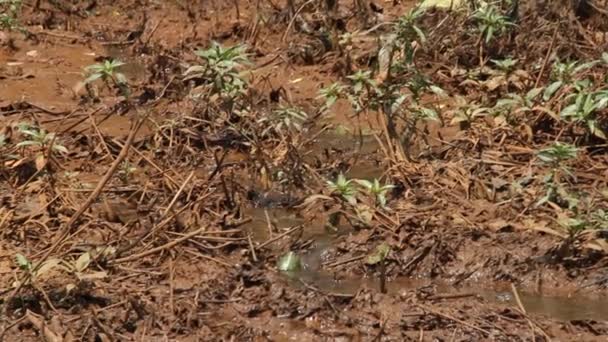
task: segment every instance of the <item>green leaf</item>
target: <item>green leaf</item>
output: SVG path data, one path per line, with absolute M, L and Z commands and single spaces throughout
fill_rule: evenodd
M 88 77 L 84 80 L 84 83 L 87 84 L 91 83 L 97 80 L 98 79 L 102 78 L 104 75 L 101 73 L 94 73 Z
M 597 121 L 595 120 L 589 120 L 588 119 L 587 124 L 591 133 L 597 137 L 602 139 L 607 140 L 607 138 L 605 134 L 597 125 Z
M 378 245 L 375 250 L 373 254 L 369 255 L 366 260 L 366 264 L 372 265 L 376 264 L 386 259 L 386 258 L 390 252 L 390 247 L 387 243 L 383 243 L 379 245 Z
M 31 270 L 32 266 L 32 265 L 28 259 L 23 255 L 19 253 L 18 252 L 15 256 L 15 259 L 18 266 L 20 268 L 23 270 Z
M 300 269 L 301 267 L 301 261 L 299 256 L 295 253 L 291 251 L 281 257 L 278 262 L 278 268 L 280 271 L 289 272 L 296 271 Z
M 41 143 L 37 141 L 28 140 L 26 141 L 20 142 L 15 145 L 17 147 L 34 146 L 41 146 Z
M 543 96 L 543 100 L 547 101 L 554 95 L 556 91 L 560 89 L 563 84 L 563 82 L 561 81 L 557 81 L 552 83 L 545 89 Z
M 52 148 L 52 149 L 61 153 L 66 154 L 68 153 L 68 149 L 65 146 L 61 145 L 54 144 Z
M 355 179 L 354 181 L 367 189 L 372 189 L 373 185 L 373 183 L 367 180 L 363 179 Z
M 537 88 L 534 88 L 529 91 L 528 92 L 526 95 L 526 99 L 531 100 L 535 99 L 543 90 L 542 86 Z

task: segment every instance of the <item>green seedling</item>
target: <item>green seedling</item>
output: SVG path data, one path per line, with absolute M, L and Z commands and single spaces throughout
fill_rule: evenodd
M 608 211 L 603 209 L 597 209 L 596 211 L 591 214 L 591 220 L 592 224 L 595 229 L 608 230 Z
M 461 96 L 456 96 L 456 109 L 453 111 L 454 115 L 451 122 L 452 125 L 457 124 L 466 124 L 468 125 L 477 118 L 487 115 L 489 113 L 489 109 L 485 107 L 482 107 L 476 103 L 468 102 L 467 99 Z
M 372 254 L 368 255 L 366 259 L 366 263 L 369 265 L 375 265 L 381 262 L 387 258 L 390 252 L 390 247 L 387 243 L 383 243 L 379 245 L 378 245 Z
M 385 209 L 387 200 L 386 195 L 390 190 L 394 188 L 394 185 L 390 184 L 386 184 L 382 185 L 378 179 L 374 179 L 373 181 L 359 179 L 355 180 L 358 184 L 365 188 L 368 193 L 374 196 L 376 204 Z
M 542 150 L 537 153 L 537 157 L 543 162 L 549 164 L 553 167 L 557 167 L 563 162 L 577 157 L 578 149 L 573 145 L 556 142 L 551 146 Z
M 328 188 L 334 193 L 335 193 L 348 202 L 352 204 L 356 204 L 356 189 L 353 185 L 353 180 L 348 180 L 341 172 L 337 178 L 335 182 L 327 181 Z
M 575 207 L 578 203 L 577 199 L 569 195 L 566 190 L 562 188 L 558 182 L 557 177 L 558 172 L 561 171 L 568 175 L 572 175 L 570 171 L 564 164 L 565 162 L 576 158 L 579 150 L 573 145 L 556 142 L 553 145 L 538 152 L 537 156 L 541 162 L 547 164 L 551 167 L 551 171 L 544 177 L 544 181 L 546 190 L 546 195 L 539 200 L 536 205 L 538 206 L 550 201 L 554 201 L 558 198 L 562 198 L 567 202 L 569 207 Z
M 366 71 L 360 70 L 355 73 L 346 77 L 352 82 L 351 86 L 354 94 L 357 95 L 361 94 L 363 90 L 368 90 L 375 89 L 376 91 L 377 87 L 376 83 L 371 77 L 371 71 L 367 70 Z
M 281 135 L 285 129 L 290 130 L 300 131 L 302 128 L 302 124 L 309 116 L 303 111 L 297 108 L 291 107 L 281 107 L 273 112 L 270 116 L 264 117 L 258 121 L 259 123 L 270 122 L 274 125 L 268 129 L 272 128 Z M 266 134 L 268 130 L 263 132 Z
M 423 43 L 426 39 L 425 35 L 421 28 L 417 26 L 417 22 L 425 13 L 425 9 L 418 7 L 411 10 L 407 13 L 399 18 L 394 29 L 398 40 L 403 43 L 410 43 L 418 38 Z
M 595 61 L 580 64 L 578 61 L 562 62 L 558 60 L 553 65 L 551 75 L 552 82 L 547 87 L 544 92 L 543 97 L 545 101 L 549 100 L 555 93 L 565 85 L 573 84 L 577 75 L 591 68 L 599 62 Z
M 386 293 L 386 259 L 390 252 L 390 247 L 387 243 L 382 243 L 376 247 L 375 252 L 367 257 L 366 262 L 369 265 L 373 265 L 380 264 L 380 290 L 382 293 Z
M 21 270 L 29 275 L 27 284 L 34 282 L 41 276 L 47 273 L 56 267 L 60 265 L 61 261 L 60 259 L 49 259 L 45 261 L 36 268 L 34 266 L 32 262 L 25 256 L 21 254 L 17 253 L 15 256 L 15 263 Z M 13 282 L 13 287 L 17 287 L 20 285 L 18 281 Z
M 45 129 L 33 127 L 25 123 L 18 124 L 18 129 L 21 134 L 25 135 L 28 139 L 20 142 L 16 144 L 16 147 L 22 147 L 33 146 L 38 147 L 44 151 L 53 140 L 55 135 L 54 133 L 48 133 Z M 66 147 L 55 142 L 52 147 L 51 146 L 52 151 L 56 151 L 62 153 L 67 153 L 68 151 Z
M 120 61 L 112 59 L 113 60 L 106 60 L 102 63 L 91 65 L 86 67 L 85 70 L 89 76 L 84 81 L 85 86 L 98 80 L 102 80 L 110 88 L 110 82 L 116 86 L 125 97 L 129 97 L 129 91 L 127 78 L 123 73 L 119 72 L 119 68 L 126 64 Z
M 514 69 L 518 62 L 518 59 L 507 58 L 506 59 L 500 60 L 491 60 L 498 69 L 506 75 L 509 75 Z
M 480 6 L 473 14 L 473 17 L 477 22 L 480 34 L 486 44 L 490 43 L 495 37 L 504 34 L 508 28 L 514 25 L 507 16 L 501 14 L 497 8 L 490 4 L 484 6 Z
M 22 0 L 0 0 L 0 29 L 12 31 L 16 30 L 25 32 L 25 29 L 21 26 L 18 18 L 21 12 L 22 4 Z
M 410 64 L 413 62 L 415 50 L 414 42 L 424 43 L 426 39 L 425 35 L 422 29 L 417 25 L 417 21 L 424 15 L 425 11 L 421 8 L 414 8 L 406 14 L 400 17 L 394 27 L 394 41 L 401 49 L 404 55 L 406 64 Z
M 125 160 L 120 164 L 119 168 L 118 173 L 117 172 L 119 178 L 123 183 L 128 184 L 132 176 L 137 170 L 137 168 L 135 167 L 129 162 Z
M 321 98 L 325 100 L 325 108 L 329 108 L 341 97 L 345 87 L 339 83 L 336 82 L 320 90 L 318 98 Z
M 513 113 L 517 113 L 528 112 L 532 111 L 535 105 L 538 95 L 542 93 L 543 88 L 534 88 L 529 91 L 523 96 L 513 93 L 507 94 L 506 98 L 498 100 L 495 107 L 500 110 L 504 109 L 508 109 Z
M 596 118 L 596 113 L 604 109 L 608 106 L 608 92 L 604 91 L 602 92 L 590 93 L 583 91 L 577 94 L 573 103 L 562 110 L 560 114 L 561 117 L 568 121 L 579 123 L 586 123 L 590 133 L 599 138 L 606 140 L 606 135 L 598 125 Z
M 99 79 L 105 82 L 111 81 L 118 86 L 127 84 L 127 80 L 124 74 L 118 71 L 119 67 L 120 67 L 126 64 L 120 61 L 112 59 L 113 60 L 106 60 L 102 63 L 90 65 L 85 68 L 89 76 L 85 79 L 84 83 L 89 84 Z
M 226 48 L 222 47 L 218 42 L 212 42 L 210 48 L 205 50 L 199 49 L 194 53 L 203 60 L 203 64 L 191 66 L 184 72 L 185 80 L 198 78 L 206 80 L 213 85 L 214 93 L 224 94 L 233 97 L 243 92 L 246 86 L 246 82 L 240 75 L 238 70 L 249 62 L 246 52 L 247 47 L 244 45 L 238 45 Z
M 558 222 L 568 233 L 571 238 L 573 238 L 578 234 L 583 231 L 589 228 L 589 225 L 587 221 L 577 217 L 575 218 L 567 218 L 559 220 Z

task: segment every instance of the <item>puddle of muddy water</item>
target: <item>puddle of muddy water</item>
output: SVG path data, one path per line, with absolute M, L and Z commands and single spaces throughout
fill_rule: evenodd
M 264 242 L 270 238 L 270 230 L 272 226 L 282 229 L 290 228 L 304 223 L 304 219 L 300 218 L 294 213 L 282 208 L 249 208 L 244 210 L 243 214 L 247 217 L 251 217 L 252 221 L 246 224 L 244 227 L 251 235 L 253 241 L 260 242 Z M 268 226 L 270 222 L 271 227 Z
M 286 274 L 288 281 L 295 287 L 311 285 L 324 292 L 339 295 L 355 295 L 361 288 L 367 288 L 380 292 L 379 280 L 365 277 L 353 277 L 337 280 L 332 273 L 322 269 L 323 253 L 332 246 L 335 237 L 328 234 L 317 234 L 314 238 L 316 242 L 313 248 L 301 254 L 301 262 L 303 266 L 299 271 Z M 521 302 L 528 313 L 545 316 L 561 321 L 584 320 L 605 320 L 608 315 L 608 298 L 590 298 L 583 295 L 557 296 L 541 295 L 523 291 L 518 291 Z M 490 284 L 484 287 L 456 287 L 444 282 L 422 279 L 400 277 L 386 282 L 386 289 L 389 294 L 401 294 L 405 292 L 414 292 L 426 287 L 433 288 L 436 294 L 445 298 L 465 298 L 476 297 L 495 304 L 507 305 L 518 308 L 516 300 L 509 287 L 504 284 Z
M 310 155 L 314 157 L 322 155 L 325 150 L 337 150 L 352 155 L 357 154 L 359 157 L 355 159 L 355 163 L 351 167 L 344 175 L 348 178 L 352 178 L 372 180 L 376 178 L 381 178 L 385 172 L 385 168 L 372 158 L 379 152 L 379 146 L 375 138 L 369 135 L 359 136 L 351 134 L 341 134 L 334 132 L 327 132 L 318 136 L 310 148 Z
M 586 320 L 605 320 L 608 315 L 608 299 L 589 298 L 582 295 L 574 295 L 570 297 L 557 297 L 541 295 L 520 291 L 519 296 L 522 304 L 528 313 L 545 316 L 561 321 Z M 458 298 L 461 294 L 464 298 L 476 297 L 482 298 L 488 302 L 496 304 L 505 304 L 517 308 L 517 303 L 512 292 L 489 289 L 467 288 L 458 288 L 445 284 L 439 284 L 429 280 L 406 278 L 398 278 L 387 282 L 386 286 L 388 294 L 398 294 L 415 291 L 425 287 L 434 287 L 438 294 L 444 297 Z M 350 278 L 337 281 L 332 275 L 324 271 L 318 270 L 305 269 L 291 275 L 290 282 L 295 286 L 303 286 L 302 282 L 312 285 L 324 292 L 341 295 L 355 295 L 362 287 L 380 291 L 378 279 L 365 278 Z

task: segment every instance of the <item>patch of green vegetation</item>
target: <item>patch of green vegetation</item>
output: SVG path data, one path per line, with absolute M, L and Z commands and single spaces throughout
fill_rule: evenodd
M 89 76 L 84 81 L 85 85 L 88 85 L 98 80 L 102 80 L 109 89 L 113 85 L 117 87 L 125 97 L 129 97 L 130 93 L 129 90 L 128 81 L 125 75 L 119 71 L 119 68 L 126 63 L 114 59 L 106 60 L 102 63 L 94 64 L 86 67 L 85 70 Z
M 21 12 L 22 4 L 22 0 L 0 0 L 0 29 L 4 30 L 15 31 L 24 31 L 24 30 L 20 23 L 19 18 Z
M 46 150 L 51 143 L 52 145 L 51 150 L 56 151 L 62 153 L 67 153 L 68 151 L 66 147 L 56 142 L 54 133 L 50 133 L 43 129 L 38 127 L 32 126 L 26 123 L 19 123 L 18 128 L 19 132 L 27 138 L 24 140 L 16 144 L 16 147 L 26 147 L 30 146 L 37 147 L 42 151 Z
M 226 48 L 216 42 L 212 42 L 210 47 L 204 50 L 202 49 L 195 51 L 195 55 L 199 57 L 204 64 L 191 66 L 184 72 L 185 80 L 191 80 L 198 79 L 210 85 L 212 90 L 212 94 L 220 94 L 228 97 L 233 98 L 243 93 L 247 85 L 246 81 L 239 72 L 242 67 L 249 64 L 249 60 L 246 51 L 248 46 L 242 45 L 238 45 Z
M 477 23 L 480 37 L 487 45 L 498 36 L 505 34 L 509 28 L 515 25 L 511 22 L 509 18 L 501 13 L 500 9 L 493 4 L 484 2 L 478 7 L 472 15 L 472 17 Z

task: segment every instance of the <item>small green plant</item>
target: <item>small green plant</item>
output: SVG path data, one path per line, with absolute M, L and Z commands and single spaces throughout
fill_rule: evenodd
M 22 0 L 0 0 L 0 29 L 4 29 L 12 31 L 15 30 L 21 31 L 25 31 L 21 25 L 18 18 L 21 13 L 22 4 Z
M 577 157 L 578 149 L 573 145 L 556 142 L 551 146 L 547 148 L 541 150 L 537 153 L 537 157 L 543 162 L 549 164 L 553 167 L 558 167 L 563 162 Z
M 556 142 L 550 147 L 540 150 L 537 154 L 538 159 L 551 167 L 551 171 L 543 178 L 546 190 L 546 194 L 535 204 L 538 206 L 550 201 L 554 202 L 559 199 L 563 199 L 571 208 L 576 206 L 578 202 L 577 199 L 569 195 L 565 189 L 559 184 L 559 178 L 558 174 L 560 171 L 568 175 L 572 175 L 570 171 L 564 163 L 577 157 L 578 149 L 573 145 Z
M 335 182 L 327 181 L 328 188 L 333 192 L 337 194 L 342 198 L 348 202 L 352 204 L 356 204 L 356 195 L 357 191 L 353 184 L 353 180 L 348 180 L 341 172 L 337 178 Z
M 394 32 L 395 36 L 394 41 L 398 46 L 404 55 L 406 64 L 411 64 L 413 61 L 415 48 L 412 44 L 416 41 L 423 43 L 427 40 L 422 29 L 417 25 L 417 21 L 424 15 L 425 11 L 421 8 L 414 8 L 406 14 L 400 17 L 395 25 Z
M 345 87 L 339 83 L 336 82 L 320 90 L 318 98 L 321 98 L 325 100 L 325 108 L 328 109 L 341 97 Z
M 374 265 L 379 263 L 385 260 L 388 256 L 391 250 L 389 245 L 385 243 L 381 243 L 381 244 L 377 246 L 373 253 L 369 255 L 366 259 L 366 263 L 369 265 Z
M 588 221 L 580 218 L 576 217 L 574 218 L 567 218 L 559 220 L 558 223 L 567 231 L 570 238 L 573 238 L 581 232 L 589 228 Z
M 89 76 L 84 81 L 85 85 L 91 84 L 97 80 L 102 80 L 110 88 L 110 82 L 120 89 L 124 96 L 128 97 L 129 93 L 128 86 L 128 82 L 126 77 L 123 73 L 119 72 L 119 68 L 126 64 L 118 60 L 113 59 L 109 60 L 106 60 L 102 63 L 94 64 L 86 67 L 85 70 Z
M 373 195 L 377 206 L 384 208 L 386 208 L 386 204 L 387 200 L 386 195 L 390 190 L 394 188 L 394 185 L 390 184 L 386 184 L 382 185 L 378 179 L 374 179 L 373 181 L 358 179 L 356 182 L 367 190 L 369 194 Z
M 543 90 L 543 88 L 534 88 L 529 91 L 523 96 L 513 93 L 509 93 L 506 98 L 501 99 L 497 101 L 495 108 L 499 110 L 507 109 L 512 113 L 517 113 L 528 112 L 532 111 L 535 105 L 536 100 L 538 96 Z
M 518 59 L 506 58 L 502 60 L 491 60 L 498 69 L 506 75 L 509 75 L 514 69 L 518 62 Z
M 137 170 L 138 169 L 131 164 L 131 163 L 126 160 L 120 164 L 119 169 L 117 173 L 119 178 L 123 183 L 128 184 L 132 176 Z
M 26 123 L 20 123 L 18 127 L 19 132 L 27 137 L 27 140 L 22 141 L 16 144 L 16 147 L 23 147 L 32 146 L 41 148 L 44 151 L 48 146 L 53 140 L 55 135 L 54 133 L 49 133 L 45 130 L 41 128 L 33 127 Z M 66 147 L 55 142 L 51 148 L 54 152 L 55 151 L 62 153 L 67 153 L 68 151 Z
M 608 92 L 599 92 L 591 93 L 584 91 L 580 91 L 576 96 L 574 102 L 561 111 L 560 116 L 566 120 L 577 123 L 582 123 L 586 124 L 591 134 L 599 138 L 606 140 L 606 136 L 602 129 L 600 128 L 596 119 L 596 113 L 601 110 L 605 109 L 608 105 Z
M 381 293 L 386 293 L 386 260 L 391 250 L 390 246 L 386 243 L 381 243 L 383 244 L 378 245 L 375 250 L 373 254 L 368 255 L 365 262 L 369 265 L 373 265 L 380 264 L 380 272 L 379 285 Z
M 184 72 L 185 80 L 197 78 L 206 80 L 213 85 L 214 93 L 219 93 L 233 97 L 243 92 L 245 88 L 246 84 L 245 80 L 241 77 L 238 70 L 249 62 L 246 52 L 247 47 L 243 44 L 225 48 L 216 42 L 212 42 L 211 47 L 205 50 L 199 49 L 194 53 L 203 60 L 204 64 L 191 66 Z
M 476 20 L 480 34 L 486 44 L 490 43 L 495 37 L 504 34 L 508 28 L 514 25 L 507 16 L 501 14 L 498 8 L 491 4 L 485 4 L 484 6 L 480 6 L 473 14 L 473 18 Z
M 558 59 L 553 65 L 551 75 L 552 82 L 547 87 L 543 95 L 543 99 L 546 101 L 550 99 L 555 93 L 565 85 L 569 85 L 573 84 L 577 75 L 591 68 L 599 62 L 595 61 L 580 64 L 578 61 L 560 62 Z
M 60 264 L 60 259 L 49 259 L 45 261 L 36 268 L 35 268 L 33 263 L 25 256 L 19 253 L 15 254 L 15 263 L 21 270 L 29 275 L 26 285 L 36 281 L 39 277 L 47 273 L 51 270 L 56 267 Z M 13 284 L 13 287 L 17 287 L 20 285 L 16 280 Z
M 273 129 L 280 134 L 284 134 L 283 133 L 285 129 L 290 130 L 300 131 L 302 128 L 302 123 L 309 117 L 305 112 L 298 108 L 292 107 L 281 107 L 274 111 L 271 115 L 264 117 L 257 122 L 261 123 L 266 122 L 271 122 L 273 125 L 263 132 L 266 134 L 269 129 Z
M 467 99 L 461 96 L 456 96 L 456 109 L 452 111 L 453 117 L 451 123 L 452 125 L 457 124 L 464 124 L 468 125 L 477 118 L 484 116 L 488 114 L 489 110 L 488 108 L 482 107 L 476 103 L 467 101 Z
M 352 90 L 355 95 L 361 94 L 364 90 L 377 89 L 376 83 L 371 77 L 371 71 L 367 70 L 366 71 L 360 70 L 355 73 L 347 77 L 352 83 Z

